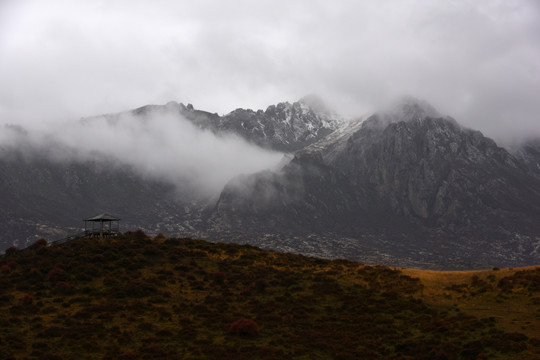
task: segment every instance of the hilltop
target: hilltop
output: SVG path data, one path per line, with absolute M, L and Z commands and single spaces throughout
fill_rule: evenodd
M 80 239 L 49 247 L 44 240 L 25 250 L 9 249 L 0 262 L 0 351 L 6 359 L 179 359 L 183 358 L 260 359 L 361 359 L 367 358 L 464 359 L 532 359 L 540 357 L 540 267 L 462 272 L 441 272 L 371 266 L 344 260 L 328 260 L 258 249 L 249 245 L 214 243 L 186 238 L 149 237 L 141 231 L 126 233 L 118 238 L 98 240 Z

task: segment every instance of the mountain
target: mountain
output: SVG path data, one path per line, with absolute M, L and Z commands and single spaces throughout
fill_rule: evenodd
M 452 118 L 439 116 L 431 106 L 413 99 L 406 99 L 389 110 L 372 115 L 364 121 L 351 125 L 356 131 L 347 135 L 335 135 L 333 141 L 324 140 L 296 153 L 293 160 L 277 172 L 264 172 L 234 179 L 226 186 L 209 218 L 210 226 L 218 238 L 223 234 L 244 233 L 255 239 L 249 242 L 263 246 L 305 252 L 305 242 L 283 242 L 270 234 L 278 232 L 289 236 L 310 237 L 308 244 L 317 255 L 365 259 L 368 255 L 379 259 L 394 258 L 432 262 L 452 267 L 461 261 L 482 264 L 533 264 L 539 261 L 540 229 L 540 181 L 533 176 L 525 164 L 479 132 L 463 128 Z M 331 238 L 335 244 L 320 246 Z
M 307 96 L 294 103 L 284 102 L 269 106 L 265 110 L 237 109 L 223 116 L 217 114 L 195 109 L 191 104 L 185 105 L 181 103 L 170 102 L 164 106 L 150 105 L 136 109 L 130 112 L 136 117 L 141 116 L 153 111 L 178 115 L 190 121 L 201 129 L 209 130 L 217 134 L 235 134 L 240 136 L 252 143 L 265 148 L 286 152 L 294 152 L 323 138 L 335 130 L 344 122 L 342 118 L 330 109 L 316 96 Z
M 260 110 L 256 112 L 250 110 L 238 109 L 224 116 L 220 127 L 224 130 L 239 134 L 251 141 L 262 146 L 286 152 L 299 150 L 323 138 L 339 127 L 342 122 L 340 117 L 326 108 L 322 101 L 313 97 L 305 97 L 291 104 L 286 102 L 270 106 L 264 111 Z
M 141 138 L 155 136 L 152 127 L 187 121 L 207 135 L 225 138 L 232 134 L 260 147 L 286 152 L 286 156 L 277 168 L 235 177 L 215 193 L 201 192 L 196 183 L 206 179 L 181 177 L 176 168 L 175 153 L 164 152 L 167 161 L 161 169 L 176 171 L 174 178 L 151 173 L 152 165 L 143 172 L 104 151 L 70 158 L 58 154 L 79 152 L 77 145 L 67 149 L 53 143 L 35 147 L 24 134 L 17 134 L 19 146 L 0 148 L 0 213 L 4 220 L 0 226 L 3 249 L 13 244 L 23 248 L 41 236 L 53 240 L 79 232 L 82 218 L 105 212 L 121 217 L 123 228 L 141 228 L 149 232 L 202 237 L 215 241 L 250 243 L 261 247 L 327 258 L 341 258 L 398 266 L 455 269 L 537 264 L 540 259 L 540 180 L 538 173 L 538 148 L 530 141 L 517 152 L 510 153 L 479 132 L 462 127 L 454 119 L 440 114 L 426 102 L 407 98 L 373 115 L 344 122 L 315 97 L 306 97 L 292 104 L 285 102 L 258 111 L 239 109 L 223 116 L 173 102 L 163 105 L 149 105 L 127 112 L 83 119 L 85 126 L 100 122 L 123 125 L 103 129 L 121 131 L 130 123 L 145 124 L 137 134 Z M 157 141 L 140 143 L 161 147 L 160 136 L 173 138 L 178 135 L 161 131 Z M 132 159 L 153 150 L 136 148 Z M 160 123 L 155 121 L 158 114 L 171 121 Z M 148 164 L 164 160 L 153 157 Z
M 42 240 L 26 250 L 9 252 L 0 258 L 0 351 L 3 359 L 350 359 L 538 359 L 540 355 L 539 281 L 540 268 L 498 269 L 462 272 L 438 272 L 370 266 L 343 260 L 327 260 L 263 250 L 251 246 L 208 242 L 186 238 L 147 237 L 142 230 L 107 239 L 78 239 L 65 243 L 48 246 Z
M 199 217 L 196 212 L 203 206 L 198 203 L 206 198 L 186 188 L 182 194 L 172 185 L 143 177 L 129 167 L 105 158 L 80 162 L 72 162 L 54 161 L 36 149 L 27 149 L 23 152 L 5 149 L 0 152 L 0 198 L 2 202 L 0 214 L 3 220 L 0 224 L 0 243 L 3 249 L 13 245 L 24 247 L 42 237 L 52 240 L 57 240 L 79 233 L 83 224 L 82 219 L 92 216 L 105 210 L 122 217 L 122 228 L 141 228 L 156 232 L 188 232 Z
M 29 132 L 17 126 L 8 126 L 3 129 L 13 141 L 14 146 L 0 146 L 0 214 L 3 220 L 0 224 L 0 250 L 13 246 L 25 247 L 41 237 L 57 240 L 80 232 L 83 219 L 106 211 L 122 218 L 122 228 L 140 228 L 155 234 L 160 232 L 196 236 L 201 232 L 201 212 L 215 199 L 215 195 L 199 189 L 192 175 L 168 177 L 158 174 L 147 174 L 126 163 L 101 148 L 86 155 L 76 144 L 70 146 L 40 139 L 36 143 Z M 125 112 L 85 118 L 80 121 L 77 131 L 99 137 L 101 133 L 91 127 L 105 120 L 110 126 L 97 129 L 108 132 L 129 131 L 129 122 L 144 124 L 143 130 L 136 132 L 136 136 L 156 136 L 146 131 L 163 123 L 151 123 L 158 117 L 167 117 L 176 122 L 187 121 L 217 137 L 233 133 L 252 143 L 272 149 L 295 150 L 315 141 L 331 131 L 341 122 L 338 116 L 329 111 L 321 101 L 314 97 L 306 97 L 292 104 L 284 103 L 268 107 L 267 111 L 237 110 L 223 117 L 174 102 L 163 105 L 149 105 Z M 135 155 L 140 140 L 134 137 L 132 147 Z M 114 148 L 115 144 L 107 144 L 106 149 Z M 159 141 L 149 143 L 159 147 Z M 111 142 L 119 136 L 111 136 Z M 150 153 L 154 149 L 144 149 Z
M 513 147 L 511 151 L 515 157 L 525 164 L 531 173 L 538 178 L 540 178 L 540 138 L 532 138 L 520 143 L 517 147 Z

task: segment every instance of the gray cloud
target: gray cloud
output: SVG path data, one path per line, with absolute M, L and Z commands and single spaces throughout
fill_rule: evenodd
M 217 195 L 231 178 L 239 174 L 248 174 L 276 166 L 282 158 L 282 154 L 261 149 L 234 135 L 217 136 L 209 131 L 201 130 L 173 111 L 154 111 L 142 116 L 135 117 L 129 112 L 118 115 L 95 117 L 76 122 L 70 121 L 58 122 L 48 129 L 28 130 L 16 125 L 8 125 L 0 129 L 0 148 L 21 148 L 30 155 L 36 152 L 58 162 L 82 161 L 108 159 L 133 168 L 143 176 L 166 181 L 181 187 L 187 185 L 206 194 Z
M 47 124 L 48 119 L 61 118 L 66 119 L 134 108 L 147 103 L 163 104 L 171 100 L 194 103 L 198 108 L 224 113 L 239 107 L 261 108 L 282 100 L 295 100 L 308 93 L 318 93 L 346 115 L 361 115 L 400 95 L 409 94 L 428 100 L 443 113 L 453 116 L 460 122 L 496 138 L 515 138 L 540 133 L 540 103 L 537 99 L 540 89 L 540 8 L 537 1 L 381 1 L 313 0 L 283 1 L 154 1 L 8 1 L 0 7 L 0 20 L 8 19 L 0 27 L 0 122 L 15 123 Z

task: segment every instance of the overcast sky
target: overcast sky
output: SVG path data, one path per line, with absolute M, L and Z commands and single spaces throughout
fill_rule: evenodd
M 0 123 L 49 125 L 50 119 L 72 118 L 126 110 L 148 104 L 163 104 L 172 100 L 192 104 L 197 108 L 223 114 L 239 107 L 262 108 L 280 101 L 294 101 L 309 93 L 317 93 L 346 116 L 363 115 L 396 96 L 408 94 L 427 100 L 442 112 L 493 137 L 540 134 L 540 1 L 530 0 L 413 1 L 279 0 L 208 0 L 186 1 L 164 0 L 143 1 L 129 0 L 50 0 L 46 1 L 0 0 Z

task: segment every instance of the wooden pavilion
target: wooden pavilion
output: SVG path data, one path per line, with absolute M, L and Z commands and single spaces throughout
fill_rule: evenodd
M 85 225 L 84 235 L 85 237 L 98 238 L 111 237 L 116 236 L 120 234 L 119 227 L 119 223 L 120 219 L 108 214 L 103 213 L 83 220 Z

